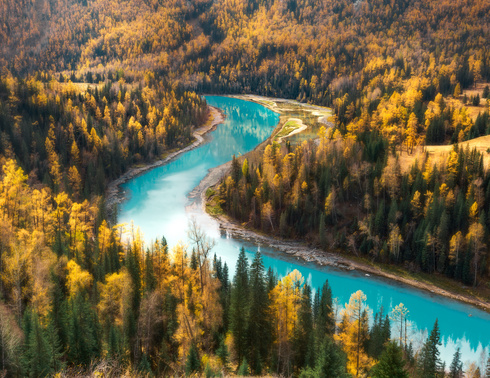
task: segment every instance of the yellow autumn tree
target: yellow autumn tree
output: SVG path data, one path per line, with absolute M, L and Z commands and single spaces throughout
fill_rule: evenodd
M 299 271 L 295 269 L 290 273 L 279 281 L 275 288 L 271 291 L 270 296 L 271 303 L 270 307 L 273 318 L 274 327 L 277 338 L 275 344 L 276 344 L 278 359 L 278 365 L 282 367 L 285 372 L 289 366 L 293 353 L 291 346 L 291 341 L 298 319 L 298 312 L 301 306 L 302 292 L 302 287 L 304 283 L 304 279 Z
M 93 281 L 93 277 L 88 271 L 84 270 L 74 261 L 70 260 L 67 264 L 67 286 L 70 298 L 74 298 L 77 294 L 81 293 L 82 294 L 91 287 Z
M 351 295 L 349 302 L 341 312 L 341 320 L 338 326 L 338 333 L 333 337 L 341 343 L 343 348 L 347 355 L 348 360 L 347 364 L 348 372 L 357 377 L 367 377 L 368 373 L 374 362 L 366 353 L 364 346 L 369 337 L 369 308 L 366 303 L 367 296 L 360 290 Z

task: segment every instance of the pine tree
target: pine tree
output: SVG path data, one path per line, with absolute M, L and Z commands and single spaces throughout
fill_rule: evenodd
M 315 321 L 317 330 L 317 334 L 321 339 L 326 334 L 333 335 L 335 328 L 335 321 L 333 312 L 333 308 L 332 291 L 328 282 L 328 280 L 326 280 L 321 290 L 319 295 L 320 299 L 317 310 L 315 313 Z
M 225 342 L 225 338 L 223 336 L 222 338 L 219 347 L 216 351 L 216 355 L 220 358 L 222 364 L 226 372 L 228 364 L 229 354 L 228 348 Z
M 317 363 L 316 368 L 316 372 L 318 377 L 348 377 L 346 366 L 346 358 L 345 354 L 335 342 L 331 336 L 326 336 L 321 344 L 320 353 Z
M 441 363 L 439 357 L 440 352 L 438 348 L 440 344 L 441 345 L 439 328 L 438 324 L 438 320 L 436 319 L 434 326 L 428 338 L 423 347 L 418 360 L 418 370 L 420 375 L 428 378 L 437 377 L 440 370 L 440 365 Z
M 247 342 L 247 334 L 249 307 L 249 280 L 248 261 L 246 257 L 244 248 L 242 247 L 239 254 L 231 293 L 230 320 L 230 324 L 238 360 L 239 363 L 247 354 L 248 347 Z
M 408 378 L 408 374 L 404 367 L 405 363 L 401 347 L 394 342 L 390 342 L 386 347 L 380 357 L 379 361 L 372 369 L 370 373 L 373 378 Z
M 68 355 L 69 359 L 72 363 L 86 365 L 99 355 L 100 351 L 100 341 L 99 337 L 100 333 L 98 321 L 96 314 L 90 307 L 88 302 L 80 294 L 70 302 L 70 309 L 68 333 Z
M 313 366 L 314 362 L 314 349 L 313 318 L 311 302 L 311 288 L 306 282 L 303 287 L 303 291 L 301 300 L 300 309 L 298 315 L 298 324 L 294 332 L 293 341 L 293 345 L 295 353 L 295 366 L 300 369 L 307 366 Z
M 370 331 L 370 335 L 366 349 L 369 355 L 377 360 L 383 352 L 385 343 L 390 339 L 390 322 L 388 317 L 383 317 L 383 308 L 381 308 L 379 312 L 376 313 L 374 323 Z
M 249 366 L 246 358 L 244 358 L 237 371 L 237 376 L 248 376 L 249 374 Z
M 189 351 L 186 362 L 185 369 L 186 375 L 189 376 L 194 373 L 200 370 L 200 361 L 198 352 L 197 348 L 193 342 Z
M 50 375 L 55 371 L 52 369 L 51 358 L 51 348 L 46 336 L 45 332 L 40 323 L 37 314 L 31 312 L 26 320 L 29 321 L 29 328 L 24 330 L 26 337 L 26 349 L 24 355 L 24 365 L 25 375 L 36 377 L 46 376 Z M 30 310 L 26 310 L 26 312 L 30 312 Z
M 249 347 L 248 359 L 250 363 L 251 370 L 253 374 L 260 375 L 262 369 L 262 365 L 265 361 L 270 345 L 270 323 L 268 320 L 267 310 L 269 306 L 269 302 L 265 284 L 265 273 L 261 253 L 257 252 L 250 268 L 250 316 L 248 324 L 247 337 L 247 343 Z
M 450 378 L 461 378 L 463 375 L 463 365 L 461 361 L 461 356 L 460 349 L 459 346 L 454 354 L 452 362 L 450 366 Z
M 49 361 L 50 361 L 51 371 L 58 372 L 64 369 L 65 365 L 63 360 L 64 354 L 62 350 L 61 344 L 56 331 L 54 323 L 50 321 L 48 324 L 46 331 L 46 335 L 47 341 L 49 345 L 49 352 L 50 356 Z

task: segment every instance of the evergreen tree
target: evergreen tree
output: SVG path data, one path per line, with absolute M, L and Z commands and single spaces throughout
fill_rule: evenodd
M 460 349 L 459 346 L 454 354 L 452 362 L 450 366 L 450 378 L 461 378 L 463 375 L 463 365 L 461 361 L 461 356 Z
M 321 344 L 320 353 L 315 370 L 316 370 L 318 377 L 348 377 L 346 366 L 346 362 L 347 362 L 345 354 L 337 344 L 336 344 L 331 336 L 326 336 Z
M 230 324 L 238 360 L 240 363 L 247 354 L 248 347 L 247 342 L 247 335 L 249 308 L 249 280 L 248 261 L 246 257 L 244 248 L 242 247 L 239 254 L 231 293 L 230 320 Z
M 187 376 L 190 376 L 191 374 L 196 372 L 200 370 L 200 361 L 197 348 L 193 342 L 189 351 L 186 362 L 185 367 L 185 371 Z
M 379 312 L 376 313 L 374 323 L 370 331 L 370 335 L 366 349 L 369 355 L 374 358 L 378 359 L 382 353 L 384 349 L 385 344 L 390 338 L 390 322 L 388 316 L 383 317 L 383 308 L 381 308 Z
M 252 373 L 258 375 L 261 373 L 263 363 L 266 359 L 270 344 L 270 336 L 271 330 L 267 311 L 269 304 L 268 296 L 266 291 L 265 280 L 265 273 L 261 253 L 257 252 L 251 265 L 250 270 L 250 314 L 247 334 L 249 350 L 248 354 Z
M 220 340 L 220 344 L 217 350 L 216 351 L 216 355 L 220 358 L 221 362 L 224 367 L 226 372 L 226 370 L 228 365 L 229 353 L 228 349 L 226 345 L 224 337 Z
M 246 358 L 244 358 L 237 371 L 237 376 L 248 376 L 249 374 L 249 366 Z
M 320 299 L 315 312 L 315 321 L 317 329 L 317 335 L 322 338 L 323 338 L 325 334 L 333 335 L 335 328 L 335 321 L 334 317 L 333 308 L 332 291 L 328 282 L 328 280 L 326 280 L 322 288 L 319 292 Z
M 405 363 L 401 347 L 394 342 L 390 342 L 386 347 L 381 355 L 378 363 L 372 368 L 371 373 L 372 378 L 408 378 L 408 374 L 404 367 Z
M 307 366 L 314 366 L 314 347 L 313 320 L 311 297 L 311 287 L 305 282 L 303 289 L 300 308 L 298 314 L 298 325 L 295 329 L 293 337 L 293 348 L 295 352 L 295 366 L 300 369 Z
M 24 330 L 26 337 L 26 349 L 24 355 L 24 374 L 32 377 L 42 377 L 52 375 L 54 371 L 53 368 L 51 347 L 46 336 L 46 334 L 40 323 L 37 315 L 29 310 L 25 310 L 30 313 L 24 320 L 29 322 L 29 327 Z
M 61 371 L 66 366 L 63 360 L 64 354 L 62 350 L 61 344 L 56 331 L 54 324 L 50 321 L 48 324 L 46 331 L 46 335 L 49 346 L 50 359 L 51 370 L 55 372 Z
M 418 367 L 419 375 L 425 378 L 426 377 L 428 378 L 437 377 L 440 370 L 440 365 L 441 363 L 439 357 L 440 352 L 438 348 L 440 344 L 441 345 L 439 328 L 438 324 L 438 320 L 436 319 L 434 326 L 430 334 L 421 351 L 418 361 Z
M 70 310 L 68 336 L 68 356 L 70 361 L 75 364 L 87 365 L 100 354 L 99 326 L 97 317 L 95 313 L 90 307 L 89 303 L 85 300 L 80 293 L 70 302 Z

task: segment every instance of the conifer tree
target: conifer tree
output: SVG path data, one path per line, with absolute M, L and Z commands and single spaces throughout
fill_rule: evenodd
M 193 342 L 192 344 L 187 357 L 185 368 L 186 375 L 189 376 L 194 373 L 200 370 L 200 361 L 197 348 Z
M 40 323 L 37 314 L 33 313 L 29 309 L 25 312 L 31 312 L 28 317 L 23 318 L 30 323 L 28 329 L 26 328 L 24 331 L 26 335 L 26 350 L 24 354 L 24 360 L 25 358 L 24 367 L 25 375 L 36 377 L 46 376 L 51 375 L 54 371 L 52 361 L 51 347 L 47 339 L 45 332 Z
M 315 315 L 315 321 L 317 329 L 317 336 L 322 337 L 326 334 L 333 335 L 335 328 L 335 322 L 333 309 L 332 292 L 328 280 L 326 280 L 321 290 L 319 290 L 319 295 L 320 299 L 318 305 Z
M 450 366 L 450 378 L 461 378 L 463 375 L 463 365 L 461 360 L 461 356 L 460 349 L 459 346 L 454 354 L 453 359 Z
M 247 343 L 250 349 L 248 354 L 252 373 L 257 375 L 261 373 L 262 367 L 266 359 L 270 344 L 270 337 L 271 329 L 267 311 L 269 304 L 268 296 L 266 290 L 264 268 L 260 252 L 257 252 L 251 265 L 250 270 L 250 315 L 248 324 L 247 339 Z
M 394 342 L 390 342 L 386 347 L 380 357 L 379 361 L 372 369 L 370 373 L 373 378 L 408 378 L 408 374 L 404 367 L 405 363 L 402 352 L 402 348 Z
M 248 261 L 246 257 L 244 248 L 242 247 L 237 261 L 235 275 L 233 279 L 233 285 L 231 293 L 230 318 L 230 324 L 233 335 L 234 345 L 239 364 L 247 353 L 247 334 L 249 307 L 249 278 Z
M 418 370 L 420 375 L 428 378 L 437 377 L 440 370 L 440 365 L 441 363 L 439 357 L 440 352 L 438 348 L 441 343 L 440 339 L 440 335 L 438 323 L 438 320 L 436 319 L 434 326 L 426 342 L 425 342 L 418 359 Z
M 318 377 L 348 377 L 346 366 L 347 360 L 345 354 L 341 349 L 334 341 L 332 337 L 327 335 L 321 344 L 319 357 L 317 361 L 316 370 L 315 368 Z

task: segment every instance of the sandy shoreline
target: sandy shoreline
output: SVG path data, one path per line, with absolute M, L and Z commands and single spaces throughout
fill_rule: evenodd
M 204 135 L 209 132 L 215 129 L 218 125 L 224 121 L 225 117 L 224 113 L 220 109 L 210 106 L 210 122 L 199 128 L 194 131 L 193 134 L 195 141 L 184 148 L 173 152 L 164 158 L 140 167 L 135 167 L 131 168 L 125 173 L 117 179 L 109 183 L 106 189 L 106 210 L 109 214 L 113 211 L 114 205 L 118 205 L 126 199 L 124 191 L 121 190 L 120 185 L 147 171 L 167 163 L 179 155 L 192 149 L 202 144 L 205 140 Z

